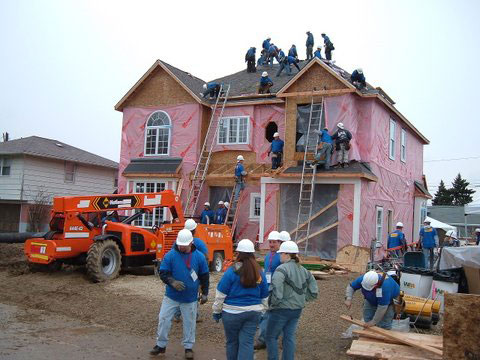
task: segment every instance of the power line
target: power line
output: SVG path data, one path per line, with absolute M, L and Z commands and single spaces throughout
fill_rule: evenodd
M 425 160 L 424 159 L 425 164 L 427 162 L 436 162 L 449 161 L 466 160 L 480 159 L 480 156 L 475 156 L 477 157 L 471 157 L 457 158 L 443 159 Z

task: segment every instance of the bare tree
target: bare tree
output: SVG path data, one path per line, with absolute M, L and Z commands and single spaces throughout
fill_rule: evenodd
M 51 200 L 51 196 L 43 189 L 38 189 L 38 191 L 33 199 L 33 203 L 29 205 L 28 214 L 28 224 L 27 231 L 32 232 L 37 232 L 41 231 L 44 225 L 47 221 L 50 210 Z

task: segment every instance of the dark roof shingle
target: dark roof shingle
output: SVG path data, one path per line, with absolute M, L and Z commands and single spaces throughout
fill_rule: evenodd
M 132 159 L 125 169 L 123 174 L 147 173 L 162 174 L 172 174 L 177 173 L 179 167 L 182 161 L 182 158 L 177 158 L 171 157 L 169 158 L 144 158 Z
M 196 77 L 189 73 L 179 69 L 161 60 L 158 60 L 164 65 L 178 78 L 179 82 L 180 81 L 188 88 L 197 96 L 199 96 L 199 92 L 203 92 L 203 85 L 205 81 Z

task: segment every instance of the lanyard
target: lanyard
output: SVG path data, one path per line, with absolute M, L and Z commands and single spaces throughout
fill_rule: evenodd
M 182 259 L 185 264 L 188 270 L 189 268 L 190 270 L 191 265 L 191 261 L 192 253 L 190 252 L 187 258 L 183 257 L 182 258 Z
M 275 254 L 276 253 L 272 253 L 271 251 L 269 261 L 268 272 L 271 272 L 271 269 L 272 259 Z

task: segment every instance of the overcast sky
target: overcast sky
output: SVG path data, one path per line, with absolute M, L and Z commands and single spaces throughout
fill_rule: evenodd
M 480 100 L 477 77 L 480 54 L 480 20 L 480 2 L 472 0 L 432 1 L 298 1 L 259 2 L 255 1 L 73 1 L 40 1 L 0 0 L 0 30 L 2 40 L 0 62 L 0 130 L 9 132 L 12 139 L 34 135 L 55 139 L 114 160 L 119 161 L 122 113 L 112 109 L 117 102 L 158 58 L 207 81 L 238 71 L 244 67 L 244 55 L 249 46 L 260 47 L 263 39 L 270 35 L 273 42 L 285 48 L 295 42 L 303 59 L 305 49 L 305 31 L 310 30 L 319 44 L 321 32 L 326 32 L 335 45 L 334 57 L 338 65 L 349 71 L 362 66 L 368 82 L 381 87 L 397 102 L 396 107 L 432 142 L 424 148 L 424 171 L 432 192 L 442 178 L 448 185 L 458 172 L 479 188 L 475 198 L 480 198 L 480 125 L 478 111 Z

